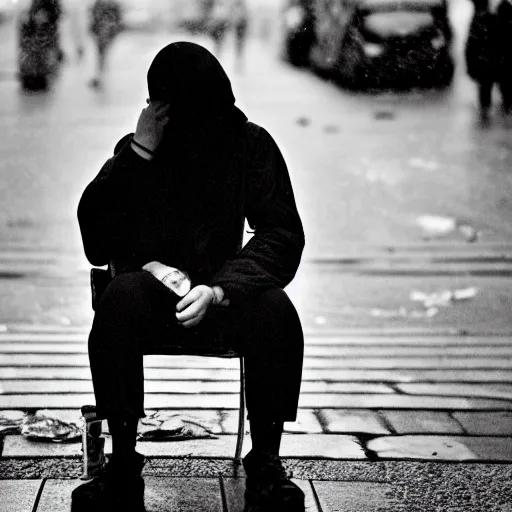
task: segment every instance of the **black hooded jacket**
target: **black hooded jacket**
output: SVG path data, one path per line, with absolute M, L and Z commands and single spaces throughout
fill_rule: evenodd
M 465 52 L 468 75 L 478 82 L 490 82 L 503 81 L 508 84 L 510 80 L 509 76 L 512 63 L 512 51 L 510 50 L 512 42 L 512 5 L 510 0 L 500 0 L 496 12 L 490 12 L 488 0 L 474 0 L 475 10 L 469 29 Z
M 470 24 L 465 50 L 466 64 L 468 75 L 474 80 L 478 82 L 483 81 L 493 82 L 497 79 L 500 61 L 500 55 L 497 34 L 497 16 L 486 9 L 476 9 Z
M 299 265 L 304 245 L 304 233 L 295 202 L 287 167 L 278 146 L 266 130 L 248 121 L 236 108 L 232 97 L 230 108 L 208 113 L 208 119 L 189 110 L 182 122 L 175 122 L 153 160 L 147 161 L 133 151 L 130 142 L 132 135 L 127 135 L 118 142 L 113 157 L 107 161 L 97 176 L 87 187 L 79 203 L 78 216 L 86 256 L 92 265 L 103 266 L 113 260 L 116 267 L 128 271 L 138 271 L 148 261 L 156 261 L 183 269 L 189 273 L 194 284 L 220 285 L 233 306 L 268 287 L 285 287 L 293 278 Z M 243 231 L 245 218 L 255 233 L 251 240 L 242 248 Z M 186 49 L 195 52 L 197 45 L 186 44 Z M 150 98 L 157 96 L 150 83 Z M 180 115 L 178 107 L 172 117 Z M 214 87 L 210 79 L 208 90 Z M 191 118 L 190 126 L 184 130 Z

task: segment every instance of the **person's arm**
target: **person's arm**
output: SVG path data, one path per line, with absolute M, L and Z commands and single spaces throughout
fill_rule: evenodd
M 222 288 L 224 295 L 224 299 L 235 305 L 267 288 L 276 286 L 284 288 L 294 277 L 299 265 L 305 241 L 302 224 L 297 209 L 287 167 L 282 155 L 274 140 L 266 130 L 259 128 L 255 135 L 254 146 L 254 156 L 249 164 L 247 172 L 246 201 L 246 216 L 250 226 L 255 231 L 254 235 L 233 260 L 228 261 L 213 278 L 210 284 Z
M 80 200 L 78 207 L 78 218 L 86 257 L 92 265 L 101 266 L 106 265 L 113 257 L 117 249 L 123 251 L 122 245 L 129 231 L 128 219 L 132 217 L 138 203 L 136 194 L 146 188 L 144 184 L 149 178 L 152 171 L 150 162 L 136 153 L 131 147 L 132 133 L 123 138 L 117 145 L 113 157 L 106 162 L 97 176 L 86 188 Z
M 105 265 L 117 254 L 128 256 L 135 248 L 133 237 L 134 224 L 143 212 L 139 211 L 140 205 L 144 203 L 152 187 L 153 173 L 152 156 L 163 136 L 163 129 L 168 120 L 168 108 L 159 104 L 151 104 L 141 112 L 135 134 L 126 135 L 116 146 L 113 157 L 108 160 L 94 180 L 87 186 L 80 200 L 78 208 L 78 218 L 86 257 L 92 265 L 101 266 Z

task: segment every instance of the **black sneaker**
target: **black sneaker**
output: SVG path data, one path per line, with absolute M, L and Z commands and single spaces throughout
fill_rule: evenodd
M 242 460 L 247 477 L 246 484 L 246 497 L 250 499 L 283 512 L 295 512 L 304 511 L 304 504 L 305 496 L 302 490 L 294 483 L 290 480 L 291 476 L 286 471 L 279 456 L 266 453 L 257 453 L 252 451 Z
M 141 454 L 136 453 L 132 462 L 121 465 L 112 460 L 107 465 L 100 475 L 74 489 L 72 495 L 71 512 L 120 512 L 124 511 L 135 512 L 146 512 L 144 504 L 144 493 L 145 487 L 143 479 L 140 475 L 144 464 L 144 458 Z

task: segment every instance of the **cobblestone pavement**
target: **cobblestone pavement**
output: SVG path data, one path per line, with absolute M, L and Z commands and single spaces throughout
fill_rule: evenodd
M 306 497 L 305 512 L 335 512 L 339 511 L 362 512 L 437 512 L 444 511 L 479 512 L 506 512 L 511 510 L 510 506 L 512 494 L 509 484 L 512 470 L 510 466 L 486 466 L 426 464 L 400 463 L 377 463 L 372 465 L 372 469 L 347 464 L 337 472 L 337 480 L 308 477 L 293 480 L 304 490 Z M 185 475 L 177 476 L 157 476 L 144 474 L 146 486 L 145 499 L 147 511 L 242 512 L 268 512 L 267 508 L 261 508 L 247 502 L 244 495 L 245 487 L 244 478 L 218 474 L 209 478 Z M 71 492 L 82 481 L 74 479 L 0 480 L 0 495 L 12 498 L 0 502 L 0 512 L 69 512 L 71 503 Z M 497 480 L 503 484 L 496 485 Z
M 298 422 L 288 424 L 282 452 L 284 456 L 341 460 L 406 460 L 512 462 L 512 402 L 511 337 L 504 335 L 407 334 L 403 332 L 371 334 L 338 332 L 306 332 L 305 361 Z M 0 410 L 0 418 L 15 417 L 21 411 L 47 410 L 49 414 L 65 421 L 79 421 L 81 405 L 94 403 L 87 356 L 87 328 L 12 326 L 0 333 Z M 194 420 L 217 435 L 219 439 L 172 442 L 139 442 L 140 451 L 151 457 L 188 456 L 222 457 L 231 451 L 237 429 L 239 380 L 238 362 L 234 360 L 180 356 L 147 356 L 145 360 L 146 390 L 145 405 L 148 413 L 155 409 L 166 410 Z M 80 443 L 34 443 L 18 435 L 6 435 L 1 457 L 80 457 Z M 250 446 L 249 437 L 245 444 L 246 452 Z

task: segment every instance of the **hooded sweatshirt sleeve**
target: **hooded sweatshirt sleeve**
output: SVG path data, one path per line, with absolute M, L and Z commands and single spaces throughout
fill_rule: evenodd
M 145 185 L 150 183 L 152 164 L 135 153 L 131 148 L 130 142 L 132 133 L 122 138 L 118 143 L 114 151 L 114 156 L 105 163 L 97 176 L 86 188 L 80 200 L 78 208 L 78 218 L 86 257 L 92 265 L 101 266 L 105 265 L 119 253 L 129 257 L 133 247 L 131 233 L 134 229 L 133 220 L 136 216 L 136 211 L 141 203 L 140 199 L 145 193 Z
M 220 286 L 224 291 L 225 297 L 234 305 L 267 288 L 276 286 L 283 288 L 292 281 L 298 268 L 305 242 L 302 224 L 296 205 L 287 166 L 277 145 L 269 133 L 258 126 L 248 147 L 253 148 L 249 156 L 246 180 L 246 203 L 245 214 L 249 224 L 254 231 L 254 237 L 242 248 L 234 259 L 228 260 L 212 280 L 211 286 Z

